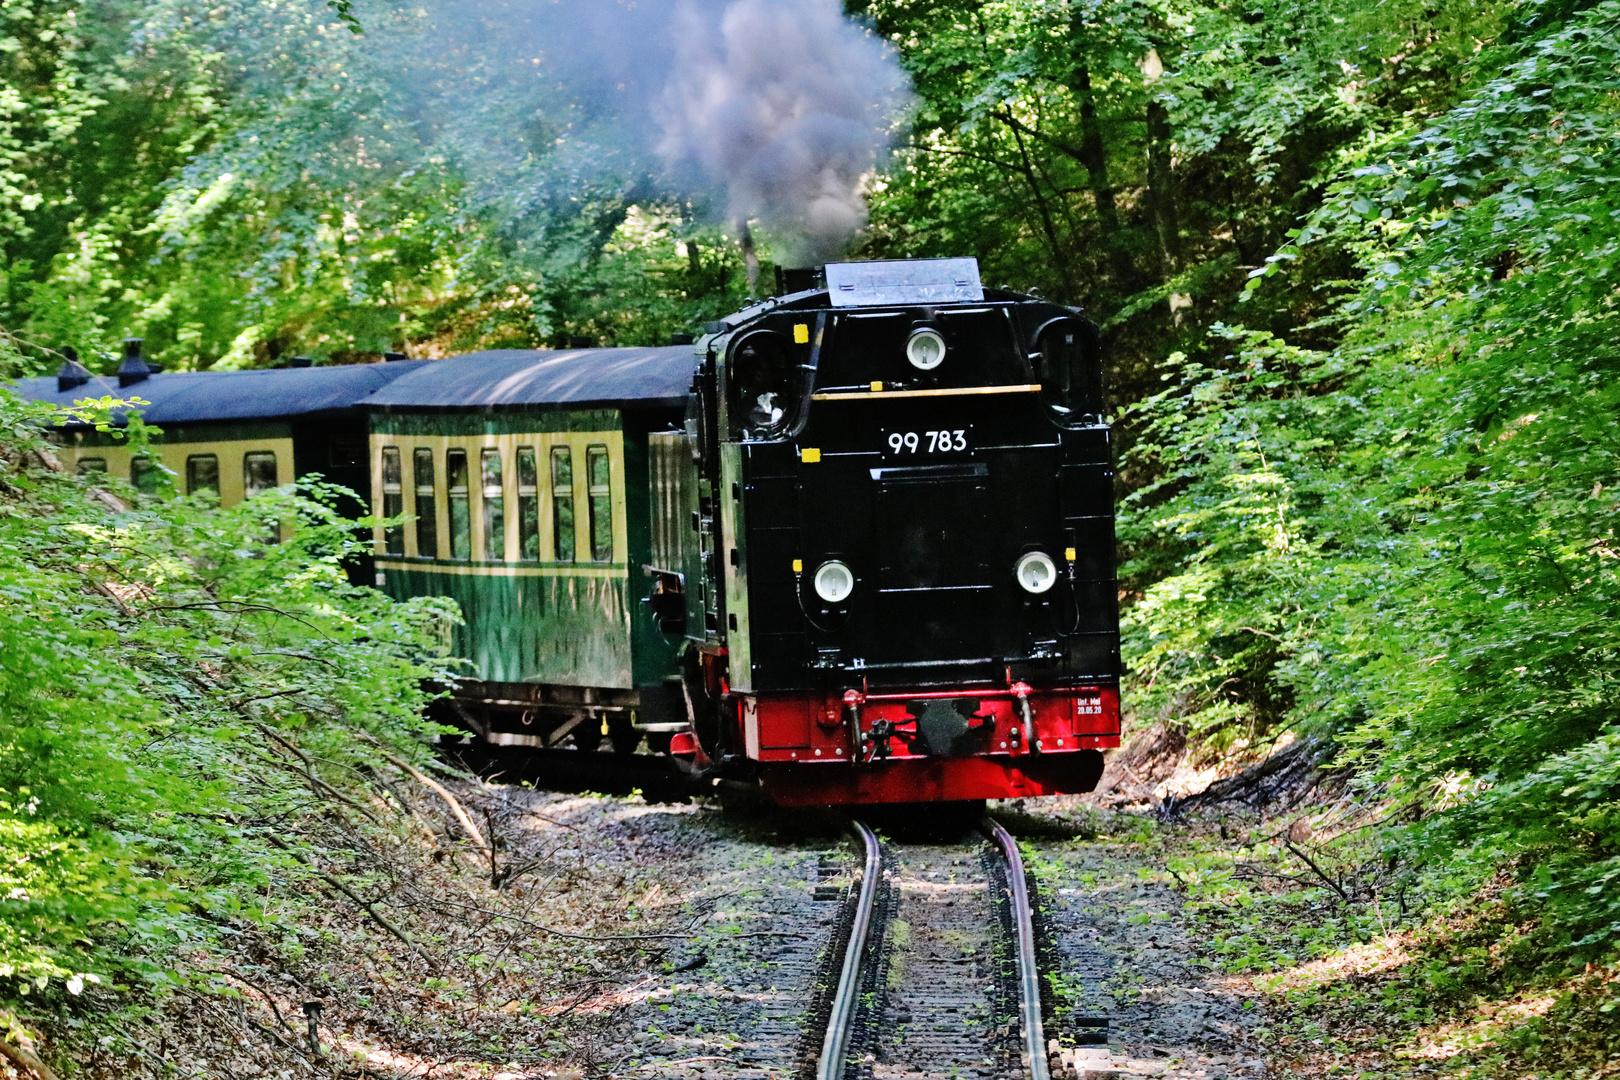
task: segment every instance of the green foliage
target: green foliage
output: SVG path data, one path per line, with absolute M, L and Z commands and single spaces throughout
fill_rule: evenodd
M 1322 208 L 1253 282 L 1256 297 L 1292 276 L 1314 248 L 1336 247 L 1353 255 L 1364 275 L 1337 311 L 1345 336 L 1334 350 L 1302 351 L 1254 330 L 1230 332 L 1231 353 L 1190 366 L 1173 389 L 1141 403 L 1138 465 L 1163 477 L 1134 496 L 1127 535 L 1145 598 L 1130 613 L 1130 638 L 1151 704 L 1192 713 L 1194 728 L 1272 728 L 1285 702 L 1291 720 L 1333 733 L 1390 793 L 1436 814 L 1391 840 L 1437 859 L 1471 860 L 1478 874 L 1517 858 L 1525 897 L 1537 899 L 1577 951 L 1603 951 L 1620 942 L 1620 741 L 1615 740 L 1618 576 L 1613 534 L 1620 441 L 1613 288 L 1620 224 L 1609 145 L 1619 127 L 1620 46 L 1610 33 L 1620 6 L 1603 2 L 1560 22 L 1533 4 L 1516 13 L 1539 28 L 1479 53 L 1477 82 L 1453 108 L 1375 145 L 1331 190 Z
M 380 741 L 397 754 L 424 757 L 421 680 L 444 674 L 437 650 L 448 609 L 426 602 L 399 605 L 346 581 L 341 561 L 358 550 L 353 525 L 330 509 L 339 492 L 317 482 L 271 492 L 225 511 L 206 500 L 141 497 L 120 483 L 116 505 L 81 479 L 46 467 L 50 452 L 37 436 L 41 410 L 0 391 L 0 849 L 0 997 L 10 999 L 60 983 L 77 995 L 87 981 L 171 983 L 178 978 L 176 949 L 202 947 L 238 919 L 270 920 L 267 905 L 281 880 L 301 871 L 293 856 L 303 843 L 292 823 L 309 808 L 311 780 L 275 749 L 278 735 L 338 771 L 363 769 Z M 291 526 L 284 543 L 266 544 L 266 529 L 279 522 Z M 81 410 L 91 420 L 107 414 L 105 401 Z
M 1302 216 L 1319 205 L 1325 185 L 1376 140 L 1450 104 L 1480 40 L 1497 33 L 1504 4 L 1335 1 L 1308 5 L 1264 0 L 1237 5 L 1186 4 L 1176 0 L 1056 0 L 974 3 L 951 0 L 869 0 L 856 6 L 899 45 L 920 97 L 910 139 L 875 192 L 873 252 L 913 255 L 977 255 L 987 280 L 1082 304 L 1112 331 L 1111 393 L 1123 404 L 1153 393 L 1166 356 L 1177 349 L 1200 357 L 1208 328 L 1226 321 L 1275 332 L 1297 331 L 1323 315 L 1329 284 L 1353 271 L 1342 250 L 1318 247 L 1304 253 L 1308 272 L 1258 296 L 1245 311 L 1236 304 L 1245 273 L 1278 250 Z M 1319 327 L 1305 332 L 1305 344 L 1325 345 L 1332 337 Z
M 121 335 L 144 336 L 149 356 L 174 368 L 261 365 L 298 352 L 346 363 L 403 347 L 425 356 L 480 347 L 556 345 L 583 333 L 605 344 L 651 344 L 741 304 L 741 261 L 698 204 L 665 196 L 633 139 L 591 85 L 557 85 L 534 77 L 521 32 L 498 41 L 484 33 L 483 19 L 526 25 L 532 13 L 518 5 L 474 12 L 448 3 L 410 9 L 322 0 L 240 0 L 203 9 L 182 0 L 133 5 L 122 0 L 40 1 L 0 9 L 0 85 L 8 111 L 0 122 L 0 321 L 46 345 L 76 345 L 92 365 L 110 366 Z

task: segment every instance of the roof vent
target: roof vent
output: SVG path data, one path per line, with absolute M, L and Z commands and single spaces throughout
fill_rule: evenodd
M 306 356 L 293 356 L 286 365 L 291 368 L 307 368 L 313 366 L 313 358 Z
M 144 361 L 141 355 L 142 338 L 127 338 L 123 340 L 124 357 L 117 370 L 119 386 L 125 388 L 145 380 L 154 373 L 154 369 Z
M 408 360 L 408 355 L 402 352 L 386 351 L 382 354 L 384 362 L 394 362 Z M 308 366 L 307 364 L 303 365 L 297 365 L 295 360 L 295 366 Z
M 668 345 L 673 346 L 690 345 L 694 343 L 694 336 L 690 333 L 679 332 L 671 334 L 668 340 Z
M 71 346 L 65 346 L 61 351 L 64 361 L 57 374 L 59 394 L 87 384 L 90 380 L 91 374 L 86 367 L 79 363 L 76 349 Z
M 596 347 L 596 342 L 594 338 L 590 336 L 573 335 L 568 338 L 568 349 L 588 349 Z

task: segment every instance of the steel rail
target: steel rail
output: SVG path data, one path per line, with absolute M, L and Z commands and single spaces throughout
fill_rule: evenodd
M 847 1067 L 846 1059 L 860 996 L 861 963 L 871 922 L 881 871 L 881 847 L 875 834 L 860 820 L 851 820 L 851 829 L 863 842 L 865 853 L 864 874 L 845 952 L 839 982 L 835 993 L 816 1071 L 816 1080 L 842 1080 Z
M 1002 850 L 1006 863 L 1012 910 L 1020 1001 L 1020 1015 L 1030 1078 L 1034 1080 L 1050 1080 L 1042 1017 L 1039 973 L 1036 959 L 1030 899 L 1022 861 L 1015 841 L 1000 824 L 986 816 L 981 827 Z

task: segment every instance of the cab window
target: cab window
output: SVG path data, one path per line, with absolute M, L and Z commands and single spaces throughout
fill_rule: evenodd
M 1090 328 L 1078 320 L 1062 319 L 1046 327 L 1038 337 L 1036 354 L 1033 358 L 1036 379 L 1041 384 L 1043 401 L 1056 421 L 1066 426 L 1077 426 L 1095 423 L 1102 409 L 1100 365 Z
M 760 331 L 746 336 L 733 348 L 727 372 L 728 410 L 732 435 L 746 439 L 776 438 L 786 426 L 794 406 L 792 390 L 793 368 L 786 342 L 780 334 L 770 331 Z

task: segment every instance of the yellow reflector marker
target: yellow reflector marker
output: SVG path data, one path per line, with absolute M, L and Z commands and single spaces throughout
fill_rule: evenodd
M 1077 552 L 1076 548 L 1070 547 L 1065 549 L 1065 559 L 1070 562 L 1076 561 L 1077 557 Z
M 882 392 L 884 384 L 880 381 L 873 381 L 870 385 L 870 390 L 873 392 Z
M 800 450 L 800 458 L 801 462 L 806 464 L 819 463 L 821 456 L 821 451 L 817 448 L 804 448 Z
M 792 571 L 797 574 L 803 572 L 803 560 L 795 558 L 797 559 L 792 560 Z
M 796 344 L 807 344 L 809 341 L 809 325 L 804 323 L 794 324 L 793 331 L 793 339 Z

